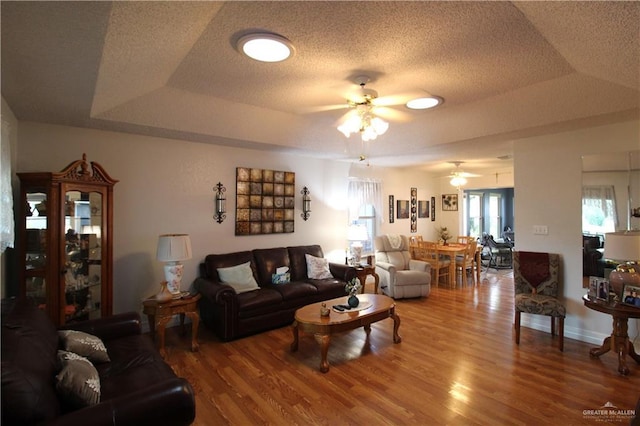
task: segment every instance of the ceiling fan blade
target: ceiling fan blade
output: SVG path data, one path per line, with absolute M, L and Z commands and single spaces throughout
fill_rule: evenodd
M 373 114 L 380 116 L 382 118 L 398 122 L 407 122 L 411 120 L 411 115 L 405 112 L 395 109 L 387 107 L 379 106 L 375 106 L 373 109 Z
M 346 102 L 342 104 L 326 105 L 320 106 L 304 107 L 301 112 L 303 114 L 308 114 L 322 112 L 331 111 L 349 108 L 350 106 Z
M 407 95 L 393 95 L 387 96 L 379 97 L 373 100 L 374 105 L 379 106 L 392 106 L 403 105 L 411 99 L 416 97 L 414 96 L 412 97 Z

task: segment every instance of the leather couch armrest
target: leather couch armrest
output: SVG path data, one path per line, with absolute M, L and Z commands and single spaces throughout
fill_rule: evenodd
M 155 384 L 143 390 L 132 393 L 127 393 L 123 396 L 104 401 L 98 404 L 71 412 L 57 418 L 47 425 L 54 426 L 89 424 L 96 426 L 133 425 L 151 424 L 156 425 L 189 425 L 195 420 L 195 396 L 191 386 L 186 379 L 175 377 Z
M 194 286 L 202 296 L 208 298 L 212 303 L 221 304 L 221 305 L 225 304 L 228 299 L 236 300 L 237 296 L 236 292 L 232 287 L 210 279 L 199 277 L 194 282 Z
M 427 262 L 415 259 L 410 259 L 409 262 L 409 269 L 423 272 L 427 272 L 430 271 L 430 264 Z
M 109 340 L 130 335 L 141 334 L 141 325 L 140 314 L 136 312 L 128 312 L 105 317 L 61 326 L 59 329 L 64 330 L 75 330 L 84 332 L 98 337 L 103 340 Z
M 342 264 L 329 262 L 329 268 L 332 275 L 337 279 L 344 280 L 346 283 L 356 277 L 356 272 L 355 268 L 349 265 L 344 265 Z

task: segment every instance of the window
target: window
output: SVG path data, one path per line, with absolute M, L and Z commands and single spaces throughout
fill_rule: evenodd
M 491 193 L 489 196 L 489 233 L 497 238 L 502 235 L 502 198 L 500 194 Z
M 583 186 L 582 197 L 582 227 L 583 233 L 595 235 L 615 231 L 617 226 L 617 212 L 615 200 L 615 193 L 614 186 L 604 185 L 600 186 Z
M 467 226 L 468 228 L 466 234 L 471 236 L 480 237 L 483 231 L 482 226 L 482 213 L 483 197 L 482 193 L 468 193 L 468 217 Z
M 366 205 L 362 205 L 359 211 L 359 219 L 352 221 L 352 224 L 364 225 L 367 229 L 368 236 L 368 240 L 362 242 L 363 246 L 362 252 L 364 256 L 365 255 L 374 254 L 374 246 L 373 241 L 376 234 L 376 229 L 375 225 L 376 219 L 375 209 L 373 205 L 369 204 L 364 204 Z

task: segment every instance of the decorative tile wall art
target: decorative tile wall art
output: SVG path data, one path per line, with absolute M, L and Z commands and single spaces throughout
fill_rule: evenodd
M 295 173 L 290 172 L 261 169 L 237 167 L 236 172 L 237 189 L 236 194 L 236 235 L 252 235 L 282 233 L 294 233 L 295 192 Z
M 389 195 L 389 223 L 394 223 L 394 195 Z

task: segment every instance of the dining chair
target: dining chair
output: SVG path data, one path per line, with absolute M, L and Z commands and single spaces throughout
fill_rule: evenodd
M 467 286 L 468 282 L 467 276 L 469 271 L 471 273 L 472 279 L 475 283 L 476 274 L 475 273 L 477 265 L 475 260 L 477 247 L 477 241 L 474 239 L 470 239 L 467 243 L 466 249 L 463 254 L 456 256 L 456 277 L 459 270 L 461 274 L 462 282 L 463 286 Z
M 470 236 L 458 236 L 456 241 L 458 242 L 456 243 L 467 244 L 471 241 L 476 239 Z
M 450 282 L 449 277 L 449 269 L 452 262 L 439 253 L 438 242 L 424 241 L 419 243 L 418 250 L 422 260 L 429 263 L 431 266 L 432 273 L 434 276 L 434 281 L 436 284 L 440 284 L 440 278 L 445 276 L 446 282 Z
M 520 340 L 520 325 L 522 313 L 542 315 L 551 317 L 551 334 L 555 337 L 555 322 L 558 321 L 559 349 L 563 352 L 564 320 L 566 313 L 565 307 L 558 298 L 559 276 L 559 255 L 554 253 L 513 251 L 513 260 L 515 305 L 515 335 L 516 345 Z

